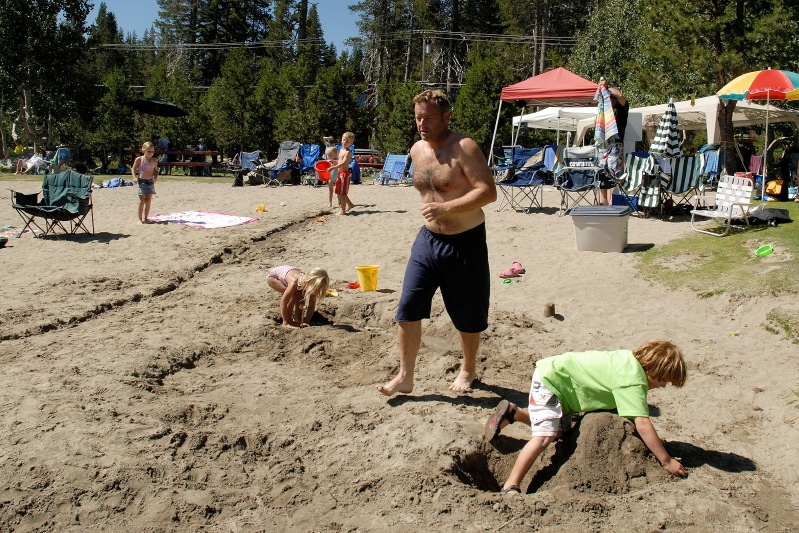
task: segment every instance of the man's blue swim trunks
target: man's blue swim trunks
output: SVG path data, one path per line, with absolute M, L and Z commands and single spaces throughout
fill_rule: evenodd
M 417 321 L 430 317 L 432 299 L 436 290 L 440 287 L 445 307 L 457 330 L 466 333 L 477 333 L 487 329 L 490 291 L 490 279 L 485 223 L 459 234 L 449 235 L 433 233 L 425 227 L 421 228 L 413 245 L 405 274 L 399 306 L 395 319 L 399 322 Z

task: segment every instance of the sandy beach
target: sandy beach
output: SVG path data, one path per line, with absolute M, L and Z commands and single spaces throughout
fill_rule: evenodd
M 0 366 L 0 531 L 228 531 L 401 532 L 446 531 L 786 532 L 799 530 L 799 410 L 786 404 L 799 374 L 796 345 L 762 328 L 767 312 L 778 306 L 796 308 L 795 297 L 733 298 L 723 294 L 701 299 L 689 290 L 671 290 L 636 273 L 641 251 L 692 233 L 689 222 L 631 218 L 625 253 L 577 252 L 571 216 L 557 216 L 558 192 L 546 188 L 543 209 L 529 214 L 486 208 L 492 283 L 490 325 L 484 333 L 478 363 L 480 377 L 471 391 L 457 395 L 446 389 L 461 364 L 457 336 L 437 295 L 431 320 L 425 321 L 414 392 L 387 398 L 374 389 L 395 374 L 398 362 L 394 317 L 411 244 L 421 224 L 418 192 L 408 187 L 352 186 L 350 196 L 357 206 L 349 216 L 336 216 L 327 207 L 327 189 L 304 186 L 232 188 L 228 177 L 216 183 L 159 182 L 151 214 L 196 210 L 258 218 L 252 223 L 217 229 L 137 222 L 135 187 L 94 190 L 96 236 L 37 239 L 26 233 L 0 249 Z M 535 360 L 570 350 L 633 348 L 650 338 L 668 338 L 682 348 L 690 370 L 686 386 L 653 390 L 649 396 L 652 419 L 671 454 L 684 460 L 688 478 L 671 478 L 643 446 L 630 424 L 607 412 L 587 415 L 564 441 L 550 448 L 521 486 L 528 494 L 512 497 L 497 493 L 530 431 L 516 424 L 490 443 L 484 441 L 482 426 L 501 397 L 525 404 Z M 338 295 L 324 299 L 312 327 L 290 332 L 279 328 L 278 296 L 264 282 L 269 267 L 287 263 L 328 269 Z M 36 182 L 7 182 L 1 193 L 0 226 L 22 226 L 5 187 L 24 192 L 41 190 Z M 378 291 L 367 292 L 346 288 L 360 264 L 379 264 Z M 506 285 L 496 274 L 519 260 L 527 272 Z M 544 317 L 544 306 L 555 303 L 555 317 Z

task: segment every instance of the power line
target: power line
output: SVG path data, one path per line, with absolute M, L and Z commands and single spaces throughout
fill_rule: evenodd
M 472 42 L 483 42 L 521 45 L 534 43 L 563 46 L 574 46 L 578 43 L 576 37 L 514 35 L 481 33 L 454 32 L 439 30 L 414 30 L 386 33 L 379 33 L 371 34 L 368 40 L 371 41 L 376 38 L 383 40 L 406 40 L 416 35 L 421 35 L 427 38 L 443 41 Z M 303 45 L 312 46 L 316 45 L 323 46 L 327 44 L 323 38 L 312 38 L 272 41 L 212 43 L 162 43 L 158 44 L 140 43 L 110 43 L 97 45 L 95 48 L 119 50 L 127 50 L 150 51 L 183 49 L 194 50 L 221 50 L 238 48 L 257 49 L 283 48 Z M 356 42 L 366 42 L 363 37 L 350 38 Z

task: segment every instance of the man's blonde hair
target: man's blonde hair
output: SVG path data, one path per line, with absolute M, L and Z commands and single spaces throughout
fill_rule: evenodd
M 678 347 L 669 341 L 661 340 L 649 340 L 634 351 L 633 354 L 642 366 L 647 376 L 661 381 L 670 383 L 677 387 L 682 387 L 687 379 L 687 371 L 683 356 Z
M 445 93 L 437 89 L 435 90 L 426 90 L 416 95 L 413 100 L 414 105 L 423 102 L 429 102 L 435 104 L 439 109 L 442 116 L 451 110 L 451 105 Z
M 303 291 L 303 296 L 307 307 L 311 295 L 316 295 L 318 301 L 325 297 L 329 288 L 330 281 L 329 276 L 326 270 L 321 268 L 313 268 L 310 272 L 301 274 L 298 279 L 297 284 L 298 288 Z

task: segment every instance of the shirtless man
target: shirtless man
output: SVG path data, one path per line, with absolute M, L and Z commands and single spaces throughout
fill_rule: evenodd
M 421 342 L 421 320 L 430 317 L 432 296 L 439 287 L 448 313 L 460 335 L 463 360 L 460 371 L 448 389 L 457 392 L 468 390 L 476 378 L 476 357 L 480 341 L 480 333 L 487 328 L 490 286 L 489 268 L 483 207 L 497 199 L 496 188 L 484 155 L 474 141 L 449 129 L 450 103 L 440 90 L 427 90 L 414 97 L 415 122 L 422 140 L 415 143 L 410 152 L 415 167 L 414 184 L 421 196 L 421 213 L 425 221 L 413 245 L 404 279 L 402 293 L 397 313 L 400 365 L 398 375 L 377 390 L 388 396 L 412 392 L 415 364 Z

